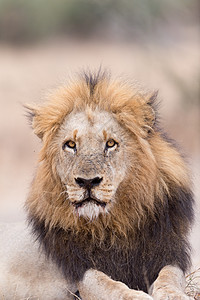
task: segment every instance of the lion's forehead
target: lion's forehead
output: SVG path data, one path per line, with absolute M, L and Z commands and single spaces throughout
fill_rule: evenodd
M 89 138 L 92 143 L 92 139 L 96 139 L 100 138 L 105 140 L 109 138 L 120 138 L 122 135 L 123 129 L 111 113 L 104 111 L 97 110 L 93 111 L 89 109 L 79 112 L 74 112 L 69 115 L 64 122 L 62 129 L 63 134 L 68 138 L 76 139 L 81 138 Z

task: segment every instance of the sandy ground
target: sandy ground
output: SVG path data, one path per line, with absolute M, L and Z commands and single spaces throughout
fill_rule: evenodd
M 173 138 L 177 139 L 188 156 L 192 170 L 196 203 L 196 221 L 192 231 L 191 239 L 193 247 L 193 258 L 194 268 L 200 268 L 200 167 L 198 127 L 199 123 L 199 106 L 190 107 L 186 113 L 182 107 L 180 86 L 175 84 L 170 72 L 174 73 L 182 80 L 183 84 L 188 86 L 191 93 L 196 89 L 198 76 L 199 46 L 197 39 L 188 34 L 188 40 L 174 41 L 170 44 L 157 44 L 141 45 L 134 43 L 122 44 L 118 43 L 63 40 L 51 41 L 41 44 L 23 47 L 13 47 L 6 45 L 0 45 L 0 221 L 10 222 L 23 220 L 25 216 L 23 206 L 34 171 L 37 155 L 40 145 L 38 138 L 34 136 L 27 122 L 22 104 L 40 101 L 48 90 L 54 88 L 60 84 L 66 82 L 69 76 L 83 67 L 99 68 L 100 64 L 109 68 L 115 75 L 125 74 L 132 79 L 136 79 L 150 89 L 159 89 L 160 99 L 162 100 L 161 111 L 165 126 Z

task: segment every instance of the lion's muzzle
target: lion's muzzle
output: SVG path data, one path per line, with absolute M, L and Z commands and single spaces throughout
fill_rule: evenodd
M 85 188 L 86 189 L 90 189 L 94 187 L 99 185 L 103 179 L 103 177 L 96 177 L 91 179 L 87 179 L 78 177 L 76 179 L 75 177 L 75 182 L 81 187 Z
M 91 219 L 96 218 L 99 214 L 100 213 L 104 213 L 108 210 L 104 211 L 107 204 L 106 202 L 101 200 L 96 197 L 95 196 L 92 190 L 96 187 L 99 186 L 103 179 L 103 177 L 96 177 L 89 179 L 84 178 L 80 177 L 78 177 L 74 179 L 79 188 L 83 189 L 84 193 L 84 197 L 81 200 L 75 201 L 72 203 L 78 213 L 79 216 L 89 217 Z

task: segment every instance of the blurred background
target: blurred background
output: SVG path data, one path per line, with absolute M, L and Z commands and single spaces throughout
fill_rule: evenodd
M 81 0 L 0 0 L 0 221 L 7 222 L 16 222 L 25 219 L 23 207 L 36 164 L 36 159 L 40 146 L 40 142 L 33 134 L 26 119 L 23 107 L 24 103 L 38 102 L 43 99 L 46 92 L 66 82 L 69 77 L 83 68 L 97 69 L 101 65 L 109 69 L 114 76 L 123 74 L 131 80 L 136 80 L 148 89 L 159 89 L 160 113 L 163 125 L 172 137 L 177 140 L 188 160 L 192 173 L 196 203 L 196 222 L 192 231 L 193 257 L 194 269 L 200 267 L 200 120 L 200 93 L 199 89 L 200 69 L 200 4 L 199 0 Z

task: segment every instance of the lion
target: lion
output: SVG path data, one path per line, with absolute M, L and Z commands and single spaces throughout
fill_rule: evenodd
M 26 266 L 29 256 L 29 249 L 36 249 L 32 258 L 31 273 L 43 272 L 53 288 L 53 278 L 57 278 L 63 287 L 64 298 L 53 293 L 49 298 L 48 288 L 44 288 L 42 299 L 71 299 L 79 297 L 84 300 L 175 299 L 185 300 L 190 298 L 184 293 L 185 284 L 184 275 L 190 266 L 190 246 L 188 242 L 188 235 L 193 219 L 193 201 L 189 173 L 182 156 L 174 144 L 160 128 L 157 112 L 157 92 L 144 92 L 135 85 L 116 79 L 112 79 L 104 72 L 100 71 L 96 73 L 86 72 L 70 84 L 62 87 L 52 93 L 44 104 L 26 106 L 34 133 L 42 140 L 42 146 L 36 171 L 25 206 L 33 236 L 29 233 L 29 245 L 26 250 L 27 260 L 23 259 Z M 35 284 L 35 292 L 31 290 L 32 295 L 38 297 L 36 285 L 40 284 L 42 289 L 42 277 Z M 22 268 L 19 264 L 15 269 L 19 277 Z M 24 274 L 25 285 L 28 287 L 27 278 Z M 42 252 L 39 256 L 38 243 Z M 59 283 L 55 284 L 55 292 Z M 13 285 L 10 280 L 10 290 Z

